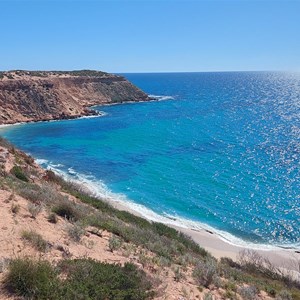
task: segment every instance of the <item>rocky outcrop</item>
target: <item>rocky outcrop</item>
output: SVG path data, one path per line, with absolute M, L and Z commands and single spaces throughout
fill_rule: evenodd
M 0 124 L 9 124 L 19 122 L 23 122 L 71 118 L 87 115 L 96 113 L 88 107 L 95 105 L 118 103 L 130 101 L 145 101 L 150 99 L 147 95 L 123 77 L 101 72 L 84 70 L 86 71 L 56 72 L 13 71 L 0 73 Z

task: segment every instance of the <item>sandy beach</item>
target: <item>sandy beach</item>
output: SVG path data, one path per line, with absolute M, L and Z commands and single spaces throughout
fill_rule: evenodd
M 262 247 L 261 249 L 255 248 L 251 248 L 251 245 L 247 246 L 248 245 L 243 246 L 235 245 L 224 239 L 218 235 L 218 234 L 205 229 L 201 229 L 193 230 L 195 229 L 185 228 L 170 224 L 166 224 L 169 226 L 189 236 L 202 247 L 205 249 L 215 257 L 219 259 L 223 257 L 227 257 L 237 261 L 240 252 L 244 250 L 253 250 L 263 257 L 267 259 L 275 266 L 281 269 L 290 270 L 299 272 L 300 252 L 294 249 L 285 249 L 277 247 L 270 247 L 270 249 L 265 249 Z M 152 221 L 137 211 L 130 208 L 126 204 L 119 201 L 115 202 L 109 201 L 114 207 L 120 210 L 124 210 L 136 215 Z

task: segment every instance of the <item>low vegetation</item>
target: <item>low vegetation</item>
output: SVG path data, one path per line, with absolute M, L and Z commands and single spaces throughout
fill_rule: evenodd
M 77 76 L 98 77 L 103 77 L 101 76 L 109 74 L 101 71 L 91 70 L 84 70 L 64 71 L 36 71 L 16 70 L 11 70 L 13 71 L 4 72 L 0 72 L 0 79 L 5 77 L 4 76 L 8 78 L 13 79 L 13 75 L 15 74 L 18 76 L 26 76 L 43 77 L 47 77 L 50 75 L 62 75 Z
M 85 231 L 82 225 L 83 224 L 77 223 L 73 223 L 75 224 L 69 224 L 67 227 L 67 232 L 69 236 L 73 241 L 78 242 L 80 241 L 82 236 L 84 235 Z
M 143 271 L 139 270 L 135 265 L 128 263 L 123 266 L 115 264 L 101 263 L 91 259 L 62 260 L 56 267 L 44 260 L 35 260 L 27 258 L 23 259 L 16 259 L 11 262 L 3 284 L 9 292 L 18 296 L 28 299 L 64 299 L 68 300 L 79 299 L 117 299 L 140 300 L 152 298 L 153 294 L 151 282 Z
M 37 261 L 27 258 L 23 259 L 15 259 L 10 262 L 9 269 L 7 273 L 4 281 L 4 285 L 7 290 L 11 293 L 25 298 L 26 299 L 59 299 L 55 298 L 57 291 L 57 287 L 59 283 L 57 273 L 50 263 L 51 262 L 45 261 Z
M 199 286 L 203 286 L 207 288 L 216 281 L 216 280 L 220 275 L 218 271 L 218 264 L 215 258 L 210 258 L 208 259 L 199 261 L 194 269 L 193 275 L 196 281 L 199 285 Z
M 19 166 L 14 166 L 11 171 L 12 174 L 17 178 L 25 182 L 28 182 L 29 180 L 25 174 L 24 173 L 21 167 Z
M 40 212 L 42 211 L 42 206 L 38 204 L 32 203 L 28 203 L 28 210 L 31 215 L 31 217 L 35 219 Z
M 41 252 L 46 252 L 47 250 L 49 245 L 48 245 L 47 241 L 44 240 L 42 236 L 34 231 L 23 231 L 22 234 L 22 238 L 27 241 L 37 250 Z

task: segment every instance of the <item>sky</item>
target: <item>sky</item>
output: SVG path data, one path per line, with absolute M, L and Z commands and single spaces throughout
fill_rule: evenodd
M 116 73 L 137 72 L 186 72 L 229 71 L 279 70 L 288 71 L 300 71 L 300 0 L 292 1 L 284 0 L 280 1 L 222 0 L 218 1 L 210 0 L 205 1 L 199 0 L 105 0 L 101 1 L 41 0 L 31 1 L 23 0 L 0 0 L 0 70 L 24 69 L 29 70 L 64 70 L 93 69 Z

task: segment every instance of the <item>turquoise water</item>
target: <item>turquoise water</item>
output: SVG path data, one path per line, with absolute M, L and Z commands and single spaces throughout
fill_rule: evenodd
M 234 243 L 244 242 L 261 245 L 278 245 L 288 247 L 300 246 L 300 195 L 299 191 L 300 177 L 299 167 L 300 157 L 300 73 L 229 72 L 223 73 L 124 74 L 127 78 L 148 93 L 164 101 L 96 107 L 105 113 L 104 117 L 20 125 L 2 129 L 0 133 L 18 146 L 38 159 L 43 166 L 49 166 L 66 175 L 90 185 L 99 194 L 124 201 L 129 201 L 129 205 L 150 218 L 186 226 L 211 228 Z

